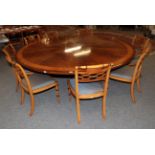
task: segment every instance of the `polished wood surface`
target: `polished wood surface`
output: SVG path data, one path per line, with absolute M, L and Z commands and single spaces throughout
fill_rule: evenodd
M 113 67 L 116 68 L 126 64 L 131 60 L 135 52 L 131 45 L 123 41 L 121 41 L 116 37 L 108 36 L 101 32 L 93 32 L 88 34 L 82 35 L 69 35 L 66 37 L 60 38 L 54 41 L 47 40 L 49 42 L 43 41 L 33 43 L 23 48 L 18 52 L 17 57 L 17 61 L 24 66 L 34 71 L 46 73 L 51 74 L 65 74 L 65 75 L 74 73 L 75 66 L 81 66 L 113 63 Z M 79 47 L 80 45 L 80 49 L 71 53 L 65 51 L 70 48 Z

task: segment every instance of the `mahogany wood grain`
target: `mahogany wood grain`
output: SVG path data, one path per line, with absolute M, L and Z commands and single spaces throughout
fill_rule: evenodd
M 116 68 L 124 65 L 130 62 L 130 61 L 133 57 L 135 52 L 132 46 L 127 43 L 124 41 L 120 40 L 116 37 L 109 36 L 101 32 L 91 32 L 93 33 L 83 35 L 81 36 L 79 35 L 75 36 L 75 35 L 62 38 L 58 39 L 59 40 L 52 41 L 47 44 L 40 42 L 33 43 L 23 48 L 18 52 L 17 57 L 17 61 L 22 65 L 25 67 L 34 71 L 47 73 L 50 74 L 61 74 L 66 75 L 75 73 L 74 72 L 75 66 L 85 66 L 101 64 L 108 64 L 113 63 L 113 68 Z M 81 51 L 77 51 L 72 53 L 65 53 L 65 49 L 69 47 L 73 47 L 79 45 L 83 48 L 88 50 L 89 48 L 89 54 L 88 54 L 81 56 L 74 56 L 75 52 L 76 53 Z

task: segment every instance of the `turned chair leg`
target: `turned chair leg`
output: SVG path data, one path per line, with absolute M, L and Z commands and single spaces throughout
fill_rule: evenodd
M 71 91 L 69 85 L 69 80 L 67 80 L 68 93 L 69 102 L 71 102 L 71 98 L 72 100 L 71 95 Z
M 55 88 L 56 94 L 57 102 L 60 103 L 60 98 L 59 89 L 59 85 L 57 81 L 56 84 Z

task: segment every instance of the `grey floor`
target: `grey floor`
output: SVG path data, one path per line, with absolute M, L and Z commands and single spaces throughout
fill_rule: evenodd
M 27 94 L 26 97 L 25 103 L 22 107 L 20 104 L 20 91 L 16 93 L 15 88 L 16 86 L 14 77 L 11 68 L 7 63 L 3 55 L 1 53 L 0 58 L 0 128 L 6 129 L 9 128 L 13 128 L 22 129 L 26 128 L 33 129 L 45 129 L 62 129 L 69 129 L 80 128 L 87 129 L 91 128 L 96 129 L 117 129 L 115 128 L 124 129 L 132 128 L 139 129 L 144 129 L 155 128 L 155 55 L 149 56 L 146 60 L 143 67 L 142 85 L 142 93 L 135 92 L 137 100 L 136 104 L 134 106 L 131 102 L 129 93 L 130 89 L 128 84 L 124 84 L 114 81 L 110 81 L 109 89 L 109 93 L 107 99 L 107 118 L 105 122 L 101 118 L 101 99 L 89 100 L 81 101 L 81 125 L 77 124 L 76 120 L 75 105 L 75 101 L 73 97 L 72 100 L 69 104 L 68 95 L 66 82 L 66 78 L 58 78 L 60 85 L 61 104 L 57 103 L 54 90 L 50 90 L 43 93 L 35 96 L 35 100 L 36 106 L 34 115 L 31 117 L 28 116 L 29 108 L 29 97 Z

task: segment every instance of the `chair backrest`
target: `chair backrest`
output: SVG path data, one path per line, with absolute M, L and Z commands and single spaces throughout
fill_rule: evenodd
M 145 38 L 147 37 L 143 38 L 145 37 L 141 38 L 143 37 L 137 37 L 139 36 L 135 35 L 132 41 L 132 44 L 135 49 L 139 49 L 138 50 L 135 54 L 136 57 L 138 57 L 142 54 L 144 54 L 142 53 L 148 51 L 144 49 L 148 48 L 147 47 L 151 45 L 151 43 L 150 38 Z M 149 51 L 150 53 L 150 50 Z
M 136 79 L 140 76 L 142 68 L 142 64 L 143 64 L 145 58 L 148 56 L 151 49 L 151 44 L 147 44 L 149 45 L 143 49 L 142 53 L 137 61 L 133 74 L 132 78 L 135 80 Z
M 148 47 L 151 46 L 151 41 L 150 41 L 150 38 L 147 38 L 144 43 L 144 45 L 143 45 L 143 49 L 145 53 L 145 49 Z M 149 50 L 149 51 L 151 51 Z M 151 48 L 151 47 L 150 47 Z M 147 50 L 146 50 L 147 51 Z
M 38 34 L 32 34 L 34 35 L 29 35 L 25 37 L 24 36 L 24 41 L 27 46 L 28 44 L 36 41 L 40 41 L 40 35 Z
M 151 39 L 145 37 L 141 35 L 135 35 L 132 39 L 131 43 L 133 47 L 134 45 L 135 48 L 140 47 L 138 48 L 142 49 L 146 46 L 144 45 L 148 43 L 147 42 Z
M 24 89 L 26 90 L 24 91 L 31 92 L 32 92 L 32 88 L 30 82 L 30 81 L 22 66 L 20 64 L 16 63 L 13 65 L 13 67 L 15 71 L 16 76 L 19 82 L 21 87 Z
M 5 46 L 2 50 L 2 51 L 5 55 L 5 57 L 9 64 L 11 64 L 11 65 L 15 63 L 16 61 L 16 51 L 14 47 L 13 48 L 12 44 L 9 44 Z
M 75 84 L 77 92 L 78 90 L 78 83 L 91 82 L 104 81 L 104 90 L 107 91 L 109 78 L 110 73 L 112 64 L 102 64 L 100 65 L 84 66 L 79 66 L 75 67 Z

